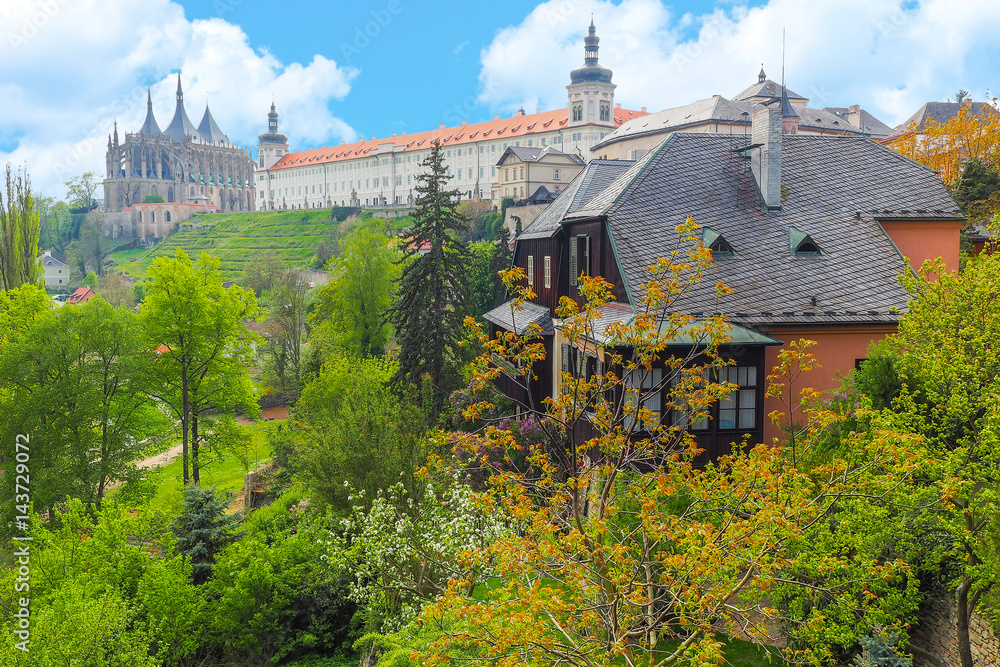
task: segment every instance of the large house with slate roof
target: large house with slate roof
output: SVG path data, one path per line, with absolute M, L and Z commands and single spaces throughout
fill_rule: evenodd
M 808 99 L 767 78 L 762 66 L 757 81 L 731 99 L 717 95 L 679 107 L 667 109 L 630 120 L 596 144 L 592 150 L 592 157 L 626 159 L 636 159 L 661 143 L 668 133 L 681 131 L 738 134 L 750 132 L 751 118 L 756 106 L 769 100 L 786 98 L 788 111 L 797 119 L 797 132 L 801 134 L 867 136 L 877 139 L 888 137 L 894 130 L 857 105 L 845 107 L 810 108 Z
M 696 430 L 701 445 L 711 458 L 726 453 L 747 434 L 755 441 L 768 441 L 776 434 L 765 416 L 777 406 L 765 399 L 764 379 L 776 360 L 778 351 L 790 341 L 806 338 L 819 342 L 812 350 L 823 367 L 809 380 L 818 390 L 830 389 L 866 355 L 870 343 L 894 331 L 909 299 L 896 277 L 932 257 L 942 257 L 948 267 L 957 268 L 963 215 L 934 172 L 861 135 L 827 136 L 789 133 L 781 104 L 755 105 L 750 135 L 674 132 L 636 161 L 594 159 L 570 185 L 516 240 L 513 263 L 524 270 L 538 297 L 513 319 L 508 303 L 485 315 L 492 327 L 523 332 L 530 321 L 541 325 L 548 358 L 530 389 L 535 401 L 557 392 L 560 373 L 569 360 L 594 351 L 570 349 L 553 314 L 560 297 L 579 299 L 578 275 L 600 275 L 613 284 L 616 304 L 603 308 L 598 331 L 612 321 L 630 321 L 648 278 L 646 268 L 679 244 L 675 228 L 690 215 L 702 228 L 703 242 L 713 250 L 715 267 L 701 285 L 676 304 L 682 311 L 697 318 L 721 311 L 731 324 L 731 342 L 722 353 L 735 361 L 730 380 L 741 388 L 713 408 L 712 418 Z M 719 301 L 713 286 L 720 280 L 733 290 Z
M 138 131 L 125 133 L 124 141 L 119 140 L 117 124 L 109 137 L 106 158 L 105 211 L 118 212 L 140 203 L 149 194 L 159 194 L 166 202 L 214 206 L 221 211 L 252 211 L 254 187 L 253 177 L 254 163 L 246 149 L 232 142 L 220 129 L 207 105 L 200 124 L 196 127 L 186 114 L 180 77 L 178 73 L 175 113 L 166 129 L 160 130 L 153 113 L 151 95 L 147 91 L 147 111 L 144 123 Z

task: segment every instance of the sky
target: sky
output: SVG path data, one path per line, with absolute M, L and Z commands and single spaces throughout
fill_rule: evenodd
M 821 8 L 801 0 L 723 0 L 716 2 L 645 0 L 511 0 L 498 4 L 417 0 L 335 1 L 325 0 L 1 0 L 0 5 L 0 161 L 27 168 L 36 192 L 61 199 L 65 181 L 89 170 L 103 176 L 107 138 L 117 120 L 120 132 L 139 129 L 145 115 L 146 86 L 151 87 L 155 116 L 162 129 L 172 120 L 178 71 L 182 78 L 188 115 L 198 125 L 206 105 L 230 139 L 253 150 L 273 99 L 293 150 L 488 119 L 493 115 L 565 107 L 569 70 L 582 65 L 584 35 L 593 15 L 600 39 L 600 64 L 613 70 L 617 101 L 627 108 L 655 111 L 719 94 L 730 98 L 754 82 L 762 63 L 769 78 L 781 81 L 783 31 L 785 76 L 789 89 L 809 99 L 812 107 L 860 105 L 891 126 L 899 125 L 926 101 L 945 101 L 963 88 L 977 100 L 992 98 L 1000 63 L 1000 3 L 995 0 L 844 0 Z

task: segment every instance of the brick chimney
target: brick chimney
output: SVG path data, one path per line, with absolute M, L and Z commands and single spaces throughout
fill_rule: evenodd
M 781 209 L 781 177 L 783 116 L 780 101 L 775 100 L 753 114 L 752 119 L 751 142 L 758 147 L 751 152 L 751 167 L 765 206 L 770 210 Z

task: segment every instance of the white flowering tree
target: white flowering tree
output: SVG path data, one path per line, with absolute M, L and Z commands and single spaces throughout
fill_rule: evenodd
M 341 522 L 341 530 L 331 532 L 325 559 L 335 565 L 353 573 L 352 597 L 359 605 L 382 612 L 385 620 L 383 631 L 390 632 L 403 627 L 418 615 L 424 603 L 444 594 L 450 579 L 459 579 L 473 582 L 472 587 L 485 583 L 489 573 L 481 559 L 469 557 L 474 553 L 479 553 L 496 540 L 511 534 L 512 526 L 495 512 L 485 511 L 481 496 L 456 474 L 426 481 L 416 498 L 408 496 L 402 484 L 397 484 L 373 500 L 370 510 L 365 508 L 360 495 L 351 496 L 356 505 L 352 513 Z

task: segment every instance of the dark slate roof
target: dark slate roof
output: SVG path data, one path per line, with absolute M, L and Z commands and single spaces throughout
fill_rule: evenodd
M 912 124 L 916 124 L 918 130 L 926 129 L 928 121 L 932 120 L 938 123 L 945 123 L 955 116 L 963 105 L 956 102 L 927 102 L 916 113 L 895 128 L 895 135 L 908 130 Z M 986 112 L 995 111 L 993 107 L 984 102 L 972 102 L 970 112 L 975 115 L 981 114 L 985 107 Z
M 207 104 L 204 114 L 198 128 L 198 132 L 206 142 L 218 146 L 227 146 L 231 145 L 229 139 L 220 129 L 211 114 Z
M 190 120 L 186 113 L 183 102 L 183 93 L 181 87 L 180 77 L 178 74 L 178 86 L 176 96 L 177 100 L 174 117 L 168 127 L 163 130 L 163 134 L 175 142 L 182 143 L 186 141 L 188 136 L 192 137 L 196 141 L 204 141 L 198 130 Z
M 753 84 L 737 95 L 733 99 L 737 101 L 747 100 L 753 98 L 780 98 L 784 91 L 790 100 L 803 101 L 804 103 L 807 99 L 769 79 L 763 81 L 759 81 Z
M 542 147 L 530 147 L 510 146 L 503 153 L 497 163 L 497 165 L 502 165 L 509 155 L 512 155 L 522 162 L 536 162 L 549 155 L 558 155 L 567 157 L 572 161 L 578 164 L 585 164 L 585 161 L 579 156 L 575 154 L 562 152 L 550 146 Z
M 752 114 L 761 107 L 757 102 L 730 100 L 717 95 L 685 106 L 665 110 L 633 119 L 624 124 L 595 145 L 592 150 L 596 150 L 630 137 L 678 131 L 697 125 L 717 122 L 723 124 L 740 126 L 733 134 L 743 134 L 743 126 L 749 134 Z M 863 132 L 844 119 L 825 109 L 816 109 L 795 105 L 790 105 L 799 118 L 799 128 L 816 132 L 859 134 Z
M 66 267 L 67 265 L 51 255 L 44 255 L 41 259 L 42 263 L 45 268 L 53 268 Z
M 691 215 L 695 222 L 722 234 L 735 250 L 734 256 L 718 256 L 705 284 L 684 297 L 676 308 L 694 315 L 724 312 L 735 322 L 748 325 L 822 322 L 895 322 L 909 299 L 896 277 L 908 268 L 894 245 L 875 220 L 883 218 L 962 219 L 960 211 L 935 173 L 867 138 L 806 135 L 783 135 L 782 208 L 776 211 L 763 210 L 751 172 L 733 151 L 731 136 L 705 133 L 675 133 L 584 207 L 565 216 L 565 222 L 606 216 L 628 292 L 633 299 L 641 295 L 641 286 L 648 278 L 646 267 L 678 245 L 675 227 Z M 823 251 L 817 256 L 792 255 L 788 247 L 791 227 L 810 235 Z M 716 300 L 713 285 L 720 280 L 734 290 L 732 294 Z
M 512 302 L 508 301 L 483 315 L 484 319 L 508 331 L 512 331 L 518 335 L 523 335 L 527 330 L 529 323 L 535 323 L 540 327 L 544 335 L 552 335 L 554 329 L 549 309 L 530 302 L 522 302 L 522 310 L 512 310 Z
M 893 129 L 875 117 L 864 109 L 859 109 L 862 125 L 860 130 L 873 139 L 879 139 L 887 137 L 895 133 Z M 823 111 L 833 114 L 845 121 L 849 122 L 850 107 L 825 107 Z
M 632 165 L 633 161 L 595 159 L 588 164 L 556 199 L 530 224 L 524 229 L 518 239 L 550 238 L 559 231 L 562 218 L 568 213 L 575 211 L 610 184 L 618 176 Z

